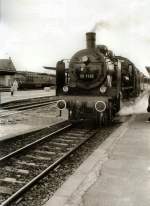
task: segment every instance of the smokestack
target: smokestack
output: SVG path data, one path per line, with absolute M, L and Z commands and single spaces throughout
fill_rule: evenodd
M 96 37 L 95 39 L 96 33 L 94 32 L 88 32 L 87 34 L 86 32 L 86 37 L 87 49 L 93 49 L 97 46 L 95 46 L 95 41 Z

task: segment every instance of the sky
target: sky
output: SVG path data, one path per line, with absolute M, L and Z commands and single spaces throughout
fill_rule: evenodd
M 135 64 L 141 71 L 145 72 L 145 66 L 150 64 L 150 11 L 149 13 L 150 4 L 150 0 L 112 0 L 54 0 L 0 0 L 0 58 L 4 58 L 11 57 L 18 71 L 19 70 L 23 70 L 41 72 L 46 71 L 41 67 L 46 66 L 55 66 L 57 61 L 64 58 L 70 59 L 75 52 L 86 47 L 85 34 L 87 32 L 92 31 L 96 32 L 96 40 L 97 44 L 103 44 L 107 45 L 109 49 L 113 50 L 114 54 L 125 56 L 135 63 Z

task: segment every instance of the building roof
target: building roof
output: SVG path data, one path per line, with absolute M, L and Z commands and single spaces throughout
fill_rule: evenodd
M 15 67 L 11 59 L 11 58 L 7 59 L 0 59 L 0 74 L 14 74 L 16 71 Z
M 150 66 L 146 66 L 146 69 L 150 76 Z

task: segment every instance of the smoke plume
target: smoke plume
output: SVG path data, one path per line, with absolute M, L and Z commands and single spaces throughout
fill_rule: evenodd
M 92 32 L 96 32 L 97 30 L 104 29 L 108 30 L 111 26 L 109 22 L 105 21 L 101 21 L 96 23 L 91 31 Z
M 148 101 L 148 97 L 149 96 L 145 95 L 141 98 L 139 97 L 133 102 L 124 103 L 123 107 L 122 108 L 119 113 L 119 115 L 128 115 L 135 114 L 146 113 L 147 111 Z
M 145 66 L 149 66 L 149 61 L 150 55 L 149 57 L 150 40 L 148 32 L 144 30 L 142 23 L 140 22 L 138 18 L 125 16 L 116 20 L 114 18 L 103 20 L 98 21 L 94 26 L 91 31 L 96 32 L 97 36 L 97 43 L 106 45 L 111 50 L 117 55 L 123 56 L 130 59 L 136 66 L 139 70 L 143 72 L 147 77 L 148 75 Z M 147 54 L 148 55 L 143 55 L 143 54 Z M 139 49 L 134 49 L 137 48 Z M 143 58 L 138 58 L 141 57 Z

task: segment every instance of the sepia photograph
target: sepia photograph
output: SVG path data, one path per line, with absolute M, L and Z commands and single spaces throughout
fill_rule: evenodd
M 150 206 L 150 200 L 150 80 L 150 15 L 149 11 L 150 1 L 128 0 L 69 0 L 0 0 L 0 206 Z

